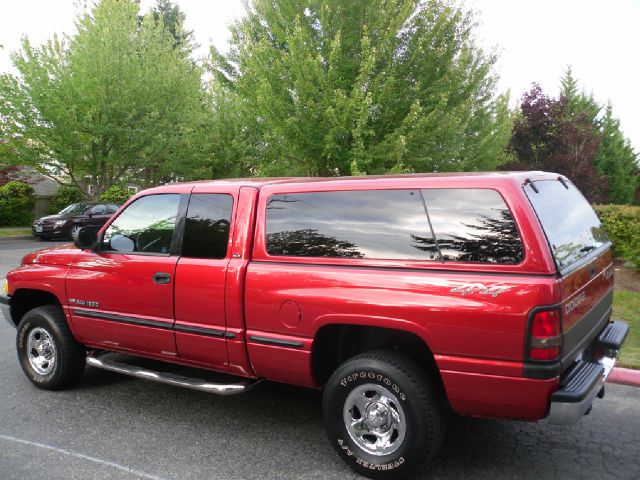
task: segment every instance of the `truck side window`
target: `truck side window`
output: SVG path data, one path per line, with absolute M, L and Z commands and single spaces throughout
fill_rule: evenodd
M 190 199 L 186 217 L 185 230 L 182 248 L 182 256 L 200 258 L 222 259 L 226 257 L 228 244 L 233 200 L 229 194 L 193 194 Z
M 437 241 L 444 261 L 473 262 L 508 264 L 518 264 L 523 258 L 523 249 L 517 228 L 509 210 L 503 199 L 497 191 L 489 189 L 434 189 L 422 190 Z
M 159 194 L 142 197 L 129 205 L 114 221 L 107 229 L 102 240 L 102 250 L 130 253 L 146 253 L 169 254 L 180 201 L 180 194 Z
M 268 255 L 280 256 L 432 260 L 438 257 L 419 189 L 409 190 L 371 190 L 278 194 L 270 197 L 267 204 L 266 241 Z

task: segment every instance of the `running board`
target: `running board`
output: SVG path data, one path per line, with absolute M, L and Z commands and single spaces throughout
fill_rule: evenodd
M 86 363 L 90 366 L 127 375 L 142 379 L 174 386 L 182 387 L 219 395 L 232 395 L 246 392 L 262 382 L 261 380 L 231 383 L 227 384 L 217 383 L 213 383 L 200 379 L 164 372 L 155 371 L 101 357 L 87 356 Z

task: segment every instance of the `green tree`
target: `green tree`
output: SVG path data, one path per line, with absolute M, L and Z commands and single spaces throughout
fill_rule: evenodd
M 83 200 L 84 196 L 80 190 L 73 186 L 61 185 L 53 195 L 50 207 L 50 213 L 57 213 L 69 205 Z
M 495 56 L 480 49 L 474 41 L 474 17 L 448 0 L 356 0 L 349 2 L 338 0 L 255 0 L 247 6 L 247 15 L 232 26 L 231 50 L 225 56 L 212 49 L 212 67 L 214 74 L 213 99 L 218 110 L 214 117 L 222 126 L 217 128 L 234 133 L 231 141 L 213 150 L 218 161 L 227 156 L 248 159 L 250 164 L 243 168 L 255 174 L 343 175 L 395 171 L 435 171 L 492 169 L 505 159 L 504 148 L 509 137 L 510 119 L 506 96 L 496 96 Z M 228 153 L 230 143 L 236 144 L 240 150 Z M 236 113 L 220 112 L 231 108 Z
M 605 109 L 605 113 L 600 122 L 601 130 L 601 141 L 594 160 L 596 168 L 599 172 L 607 176 L 608 181 L 607 202 L 615 204 L 630 204 L 634 202 L 636 193 L 640 180 L 638 173 L 639 168 L 638 157 L 631 145 L 630 141 L 625 137 L 620 129 L 620 123 L 618 119 L 613 117 L 612 106 L 610 102 Z
M 33 165 L 45 175 L 67 178 L 88 196 L 87 183 L 94 185 L 93 197 L 97 197 L 111 185 L 146 171 L 144 182 L 149 185 L 189 172 L 189 166 L 198 159 L 193 143 L 205 119 L 205 101 L 201 84 L 201 71 L 174 46 L 174 37 L 149 14 L 139 21 L 137 1 L 132 0 L 102 0 L 90 11 L 79 16 L 76 23 L 77 32 L 65 41 L 57 37 L 40 47 L 33 47 L 25 37 L 21 51 L 12 57 L 19 76 L 7 74 L 0 77 L 0 137 L 8 140 L 9 148 L 3 149 L 3 161 Z
M 565 118 L 570 119 L 576 118 L 582 116 L 586 121 L 592 123 L 596 128 L 599 123 L 598 118 L 602 109 L 602 107 L 597 103 L 592 94 L 587 95 L 584 91 L 580 90 L 578 80 L 574 77 L 571 66 L 568 66 L 561 80 L 560 99 L 564 99 L 565 106 L 564 111 Z
M 174 47 L 180 50 L 188 56 L 197 46 L 193 36 L 193 31 L 185 29 L 185 25 L 186 16 L 182 10 L 170 0 L 157 0 L 155 5 L 151 10 L 154 20 L 158 23 L 161 18 L 164 28 L 174 37 Z
M 127 190 L 127 189 L 119 185 L 113 185 L 100 195 L 100 201 L 114 203 L 119 205 L 123 205 L 129 198 L 131 196 Z
M 568 176 L 577 184 L 590 201 L 623 204 L 633 203 L 639 182 L 638 173 L 638 158 L 629 141 L 622 133 L 619 121 L 613 116 L 611 103 L 604 110 L 594 97 L 580 89 L 569 66 L 561 79 L 560 95 L 557 99 L 549 98 L 537 84 L 528 92 L 523 95 L 519 114 L 515 121 L 509 147 L 515 160 L 505 166 L 509 169 L 544 169 L 558 172 Z

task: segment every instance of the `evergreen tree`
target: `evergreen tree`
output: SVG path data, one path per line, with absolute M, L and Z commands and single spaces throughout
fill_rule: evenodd
M 182 10 L 170 0 L 156 0 L 156 5 L 152 8 L 151 12 L 156 22 L 162 19 L 164 27 L 174 38 L 174 48 L 180 49 L 186 56 L 193 52 L 197 46 L 194 39 L 192 30 L 187 30 L 185 27 L 186 16 Z
M 609 103 L 605 110 L 605 114 L 601 121 L 601 141 L 594 160 L 597 171 L 607 176 L 608 182 L 607 202 L 617 204 L 630 204 L 634 202 L 636 191 L 640 180 L 638 176 L 638 156 L 634 151 L 629 140 L 621 133 L 619 120 L 613 117 L 611 104 Z

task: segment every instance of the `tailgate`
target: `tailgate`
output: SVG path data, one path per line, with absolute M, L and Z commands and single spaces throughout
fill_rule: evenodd
M 611 245 L 597 216 L 589 204 L 574 185 L 564 178 L 560 177 L 527 182 L 523 187 L 544 232 L 557 269 L 558 281 L 556 288 L 556 298 L 561 310 L 562 348 L 562 371 L 566 370 L 593 342 L 596 336 L 604 329 L 610 318 L 613 298 L 613 271 Z
M 611 249 L 607 245 L 594 255 L 591 255 L 576 268 L 562 277 L 559 284 L 559 292 L 561 300 L 562 330 L 563 335 L 562 356 L 562 367 L 563 371 L 582 355 L 583 351 L 591 345 L 595 337 L 605 328 L 611 317 L 613 297 L 613 270 Z

